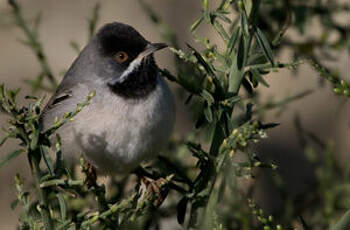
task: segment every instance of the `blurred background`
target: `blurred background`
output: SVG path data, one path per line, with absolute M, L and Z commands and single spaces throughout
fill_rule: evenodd
M 297 114 L 300 118 L 304 129 L 311 130 L 324 140 L 332 141 L 336 147 L 336 158 L 339 165 L 345 166 L 348 159 L 349 139 L 349 110 L 347 100 L 335 96 L 328 84 L 321 87 L 319 76 L 307 65 L 303 64 L 295 71 L 284 70 L 277 73 L 269 74 L 266 79 L 270 86 L 269 88 L 260 88 L 261 100 L 267 100 L 272 97 L 277 100 L 308 90 L 313 90 L 313 93 L 302 99 L 290 104 L 281 111 L 272 111 L 267 114 L 264 121 L 279 123 L 281 125 L 268 131 L 269 138 L 256 148 L 256 152 L 264 159 L 272 159 L 281 169 L 281 174 L 284 179 L 287 191 L 296 195 L 308 188 L 314 179 L 313 168 L 309 161 L 305 159 L 304 150 L 299 144 L 294 121 Z M 73 1 L 34 0 L 28 1 L 18 1 L 22 6 L 26 19 L 33 20 L 38 12 L 42 12 L 42 21 L 40 25 L 40 38 L 51 66 L 57 76 L 61 78 L 78 54 L 69 44 L 73 41 L 83 47 L 88 39 L 87 20 L 90 16 L 96 1 L 77 0 Z M 20 99 L 31 93 L 29 85 L 25 83 L 25 79 L 35 78 L 40 70 L 39 66 L 32 52 L 19 41 L 23 38 L 22 32 L 13 23 L 13 19 L 10 14 L 10 8 L 5 0 L 0 0 L 0 82 L 5 84 L 8 88 L 22 88 Z M 200 16 L 201 5 L 199 0 L 148 0 L 147 2 L 176 33 L 180 47 L 184 48 L 186 43 L 193 45 L 195 43 L 189 30 L 190 25 Z M 161 42 L 161 37 L 157 28 L 150 20 L 148 16 L 136 0 L 123 1 L 119 0 L 103 0 L 101 4 L 99 27 L 107 22 L 118 21 L 131 25 L 150 41 Z M 15 199 L 14 177 L 16 173 L 28 176 L 29 168 L 24 154 L 20 160 L 11 163 L 0 170 L 0 229 L 15 229 L 17 221 L 18 210 L 11 210 L 10 205 L 11 201 Z M 271 184 L 269 173 L 261 172 L 259 178 L 255 182 L 258 188 L 255 195 L 259 205 L 265 208 L 267 212 L 273 212 L 281 201 L 278 193 Z M 183 136 L 194 127 L 180 94 L 177 101 L 177 119 L 174 135 Z M 337 69 L 341 76 L 349 77 L 350 63 L 349 52 L 345 49 L 336 53 L 336 60 L 324 63 Z M 156 59 L 159 66 L 173 71 L 173 54 L 168 50 L 156 53 Z M 304 37 L 311 37 L 319 32 L 317 22 L 310 21 Z M 8 144 L 0 149 L 0 155 L 8 152 L 15 148 L 16 143 Z M 284 61 L 290 60 L 290 54 L 287 50 L 279 54 L 279 60 Z M 304 39 L 294 30 L 290 30 L 287 35 L 297 39 Z M 203 28 L 198 32 L 207 34 L 215 43 L 216 36 Z M 7 119 L 4 115 L 0 115 L 0 125 L 4 127 Z M 345 15 L 338 18 L 339 22 L 349 22 L 349 17 Z M 177 88 L 172 84 L 172 89 Z

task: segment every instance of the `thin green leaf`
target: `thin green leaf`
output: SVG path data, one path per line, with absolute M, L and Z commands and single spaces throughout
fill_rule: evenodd
M 17 41 L 23 45 L 28 47 L 31 48 L 32 47 L 32 43 L 30 41 L 22 39 L 17 39 Z
M 64 199 L 63 194 L 59 193 L 57 194 L 57 198 L 59 202 L 61 216 L 61 220 L 64 221 L 65 221 L 67 217 L 66 213 L 67 215 L 67 207 Z
M 50 154 L 47 154 L 43 148 L 44 147 L 40 145 L 39 147 L 40 149 L 41 156 L 42 156 L 47 167 L 49 171 L 50 175 L 54 175 L 54 166 L 52 161 L 49 155 Z
M 5 88 L 4 84 L 2 84 L 4 83 L 0 84 L 0 96 L 3 97 L 4 96 Z
M 16 98 L 21 89 L 19 88 L 12 90 L 6 90 L 7 95 L 9 100 L 12 104 L 15 104 Z
M 19 200 L 17 199 L 13 201 L 12 201 L 10 205 L 11 209 L 14 210 L 17 206 L 19 202 Z
M 235 45 L 238 40 L 240 33 L 240 27 L 238 27 L 234 30 L 233 30 L 232 34 L 229 40 L 227 47 L 227 52 L 226 50 L 227 56 L 231 56 L 231 54 L 233 50 Z
M 202 4 L 203 6 L 204 12 L 208 12 L 209 10 L 209 4 L 208 0 L 202 0 Z
M 229 92 L 232 93 L 237 93 L 241 84 L 242 79 L 243 75 L 242 67 L 244 59 L 244 36 L 242 33 L 240 36 L 240 42 L 238 52 L 234 55 L 230 69 L 229 78 Z M 241 66 L 241 68 L 238 67 Z
M 190 30 L 192 32 L 194 32 L 202 22 L 204 18 L 203 16 L 198 19 L 191 25 Z
M 199 63 L 200 64 L 201 64 L 209 75 L 215 76 L 215 74 L 213 68 L 210 64 L 206 62 L 200 53 L 196 51 L 193 47 L 188 44 L 186 45 L 192 50 L 194 55 Z
M 241 100 L 241 97 L 239 96 L 234 96 L 232 97 L 231 97 L 227 99 L 226 100 L 232 105 L 236 103 Z
M 177 206 L 177 220 L 180 225 L 182 225 L 184 222 L 185 217 L 186 213 L 187 203 L 188 203 L 188 199 L 187 197 L 183 197 L 179 202 Z
M 32 31 L 33 35 L 37 38 L 38 36 L 39 26 L 41 22 L 42 16 L 42 12 L 39 12 L 35 18 L 34 23 L 33 29 Z
M 7 164 L 12 160 L 17 157 L 22 153 L 25 152 L 23 149 L 19 149 L 17 150 L 16 150 L 10 153 L 4 157 L 0 159 L 0 168 L 1 168 Z
M 256 30 L 255 35 L 258 42 L 258 43 L 267 59 L 268 59 L 273 66 L 275 65 L 274 60 L 273 52 L 271 48 L 270 44 L 268 40 L 262 31 L 258 28 L 256 28 Z
M 7 135 L 3 137 L 0 142 L 0 146 L 2 146 L 6 141 L 9 137 L 9 135 Z
M 243 0 L 244 5 L 246 13 L 249 17 L 250 14 L 253 6 L 252 0 Z
M 242 70 L 244 62 L 244 58 L 245 44 L 244 36 L 241 36 L 241 37 L 238 49 L 237 58 L 237 64 L 238 70 Z
M 186 142 L 186 144 L 188 148 L 194 155 L 194 156 L 203 161 L 207 161 L 208 160 L 207 157 L 209 157 L 209 154 L 202 149 L 200 144 L 195 143 L 191 142 Z
M 99 2 L 97 2 L 94 7 L 93 10 L 91 18 L 88 18 L 89 28 L 89 40 L 91 40 L 93 36 L 94 35 L 96 30 L 96 26 L 100 18 L 100 10 L 101 6 Z
M 225 5 L 230 1 L 228 0 L 222 0 L 218 8 L 216 9 L 219 11 L 223 9 L 224 9 Z
M 304 91 L 296 94 L 285 98 L 279 101 L 274 102 L 272 101 L 269 102 L 264 105 L 260 105 L 260 107 L 258 110 L 254 110 L 253 113 L 255 113 L 267 110 L 271 110 L 277 108 L 282 107 L 290 103 L 305 97 L 313 93 L 313 90 L 306 90 Z
M 241 13 L 240 18 L 242 31 L 243 31 L 245 35 L 248 35 L 249 34 L 249 30 L 248 19 L 245 13 L 243 13 L 245 12 Z
M 34 96 L 30 95 L 25 96 L 25 99 L 34 100 L 38 100 L 38 98 Z
M 160 69 L 161 74 L 165 77 L 170 81 L 177 82 L 177 78 L 173 75 L 172 75 L 170 71 L 166 69 Z
M 142 0 L 138 0 L 138 1 L 143 9 L 149 17 L 152 22 L 156 24 L 160 24 L 161 22 L 161 20 L 159 16 L 155 13 L 153 9 L 149 4 Z
M 252 72 L 252 77 L 257 81 L 262 84 L 266 87 L 267 87 L 268 89 L 269 85 L 264 79 L 261 75 L 258 70 L 254 69 L 250 70 L 251 74 Z
M 217 17 L 221 19 L 223 21 L 229 24 L 233 23 L 232 22 L 230 18 L 222 14 L 218 14 Z
M 279 45 L 283 37 L 287 31 L 289 27 L 290 27 L 292 22 L 292 18 L 291 11 L 287 10 L 286 15 L 286 19 L 284 23 L 279 31 L 275 37 L 272 41 L 272 45 L 275 46 Z
M 215 29 L 217 32 L 226 43 L 227 41 L 230 38 L 223 26 L 216 20 L 215 20 L 213 24 Z
M 56 230 L 67 230 L 76 229 L 75 226 L 75 224 L 70 220 L 68 220 L 62 223 L 62 224 L 57 226 Z
M 280 125 L 279 123 L 268 123 L 264 124 L 259 124 L 259 129 L 265 129 L 263 130 L 267 129 L 270 129 L 276 127 Z
M 346 230 L 350 229 L 350 210 L 348 210 L 335 225 L 330 228 L 330 230 Z
M 210 107 L 215 101 L 214 97 L 207 91 L 205 90 L 204 89 L 201 93 L 201 95 L 207 102 Z
M 40 134 L 39 129 L 35 129 L 33 126 L 33 133 L 31 134 L 32 136 L 30 144 L 30 149 L 33 150 L 37 148 L 38 140 L 39 140 L 39 136 Z
M 226 159 L 227 153 L 226 155 L 226 151 L 225 151 L 221 153 L 220 152 L 217 158 L 216 159 L 216 171 L 218 174 L 221 170 L 223 166 Z
M 213 121 L 213 114 L 211 108 L 212 107 L 207 106 L 204 110 L 204 114 L 206 118 L 206 120 L 210 123 L 214 122 Z
M 252 83 L 252 84 L 250 83 L 252 82 L 248 81 L 248 80 L 245 76 L 242 80 L 242 85 L 244 88 L 249 94 L 250 95 L 252 95 L 254 91 L 253 89 L 254 85 L 252 85 L 253 84 L 255 83 L 253 81 Z
M 70 43 L 69 43 L 71 47 L 75 52 L 79 54 L 81 50 L 81 48 L 79 44 L 80 43 L 78 43 L 75 41 L 70 41 Z

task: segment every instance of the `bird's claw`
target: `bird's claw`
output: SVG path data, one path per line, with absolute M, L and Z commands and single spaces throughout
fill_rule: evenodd
M 140 178 L 145 185 L 146 187 L 146 195 L 151 197 L 153 201 L 153 205 L 156 206 L 160 206 L 164 200 L 169 190 L 166 185 L 170 182 L 168 180 L 164 178 L 160 178 L 156 180 L 153 180 L 147 179 L 144 177 Z
M 86 176 L 84 182 L 84 184 L 86 184 L 88 188 L 95 187 L 97 187 L 97 175 L 95 167 L 91 164 L 90 163 L 86 163 L 83 167 L 82 171 Z

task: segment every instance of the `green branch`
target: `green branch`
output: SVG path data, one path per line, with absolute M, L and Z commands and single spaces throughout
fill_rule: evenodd
M 22 10 L 16 0 L 8 0 L 9 5 L 12 7 L 12 12 L 16 22 L 16 25 L 24 32 L 26 39 L 23 43 L 31 48 L 40 64 L 42 71 L 39 75 L 37 79 L 30 81 L 32 85 L 33 90 L 43 89 L 47 89 L 53 92 L 57 87 L 57 82 L 52 71 L 42 47 L 42 45 L 38 38 L 39 37 L 38 32 L 38 28 L 40 21 L 40 14 L 37 18 L 33 28 L 31 29 L 26 21 L 23 16 Z M 50 87 L 45 87 L 43 84 L 44 77 L 48 79 L 50 83 Z

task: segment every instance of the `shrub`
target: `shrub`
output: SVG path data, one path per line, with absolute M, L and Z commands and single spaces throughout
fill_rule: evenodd
M 270 73 L 286 68 L 296 72 L 300 64 L 311 65 L 320 75 L 322 80 L 330 83 L 336 94 L 349 97 L 349 85 L 336 71 L 322 64 L 324 54 L 349 48 L 349 25 L 338 24 L 334 18 L 336 14 L 350 11 L 349 5 L 334 1 L 325 3 L 321 1 L 301 1 L 221 0 L 217 5 L 207 0 L 202 0 L 202 16 L 191 25 L 194 40 L 204 48 L 199 50 L 188 44 L 186 50 L 178 47 L 176 35 L 146 2 L 140 1 L 145 11 L 160 30 L 162 36 L 169 44 L 174 55 L 175 74 L 166 69 L 160 70 L 165 77 L 179 86 L 178 92 L 187 97 L 186 102 L 194 117 L 194 127 L 184 140 L 172 140 L 169 144 L 167 157 L 160 156 L 149 166 L 138 168 L 137 172 L 153 180 L 161 188 L 158 193 L 144 186 L 131 175 L 121 178 L 112 178 L 107 192 L 104 184 L 100 184 L 83 158 L 80 163 L 82 174 L 78 175 L 65 166 L 62 160 L 60 137 L 54 132 L 67 122 L 74 122 L 74 116 L 88 105 L 93 93 L 72 112 L 57 120 L 47 131 L 43 132 L 40 117 L 43 99 L 27 96 L 28 104 L 22 107 L 17 105 L 16 100 L 19 90 L 7 90 L 3 84 L 0 88 L 0 109 L 10 117 L 1 145 L 10 137 L 20 141 L 19 149 L 1 158 L 0 167 L 22 154 L 27 154 L 35 187 L 25 190 L 22 177 L 18 174 L 15 179 L 17 197 L 12 206 L 21 205 L 23 211 L 19 219 L 19 229 L 86 229 L 151 228 L 167 218 L 177 218 L 178 223 L 188 229 L 291 229 L 297 221 L 306 229 L 326 229 L 347 207 L 337 204 L 350 193 L 346 190 L 338 190 L 347 183 L 345 173 L 337 168 L 334 158 L 334 148 L 311 132 L 303 129 L 300 120 L 296 118 L 296 126 L 305 151 L 310 154 L 315 152 L 314 143 L 326 154 L 326 160 L 320 164 L 314 158 L 309 160 L 318 170 L 316 188 L 308 194 L 302 194 L 301 201 L 289 200 L 288 193 L 280 179 L 278 166 L 272 162 L 263 162 L 251 147 L 267 136 L 267 130 L 279 124 L 261 120 L 266 111 L 277 108 L 283 108 L 289 103 L 307 96 L 311 91 L 302 92 L 279 101 L 262 102 L 256 92 L 259 87 L 270 87 L 265 79 Z M 241 195 L 238 178 L 253 178 L 257 168 L 272 171 L 278 188 L 285 199 L 284 212 L 274 215 L 266 214 L 254 201 L 251 195 L 255 185 L 250 185 L 247 194 Z M 28 82 L 34 90 L 54 90 L 57 84 L 39 40 L 38 31 L 39 17 L 32 27 L 23 17 L 21 8 L 15 0 L 9 0 L 16 23 L 23 31 L 27 40 L 25 42 L 36 55 L 42 70 L 37 78 Z M 305 34 L 312 20 L 318 20 L 323 33 L 317 37 L 297 42 L 285 34 L 287 30 L 297 30 L 300 37 Z M 217 33 L 223 48 L 197 33 L 198 26 L 210 27 Z M 99 16 L 100 5 L 96 5 L 89 21 L 89 37 L 93 36 Z M 277 55 L 284 49 L 289 49 L 292 54 L 291 62 L 280 62 Z M 347 214 L 333 229 L 346 229 L 349 219 Z M 320 202 L 304 208 L 299 203 L 307 203 L 314 198 Z M 126 185 L 134 185 L 133 193 L 128 195 Z M 333 33 L 338 35 L 335 41 L 326 36 Z M 47 153 L 48 148 L 56 154 L 53 159 Z M 50 141 L 54 135 L 57 141 L 54 147 Z M 79 50 L 77 43 L 72 43 L 73 48 Z

